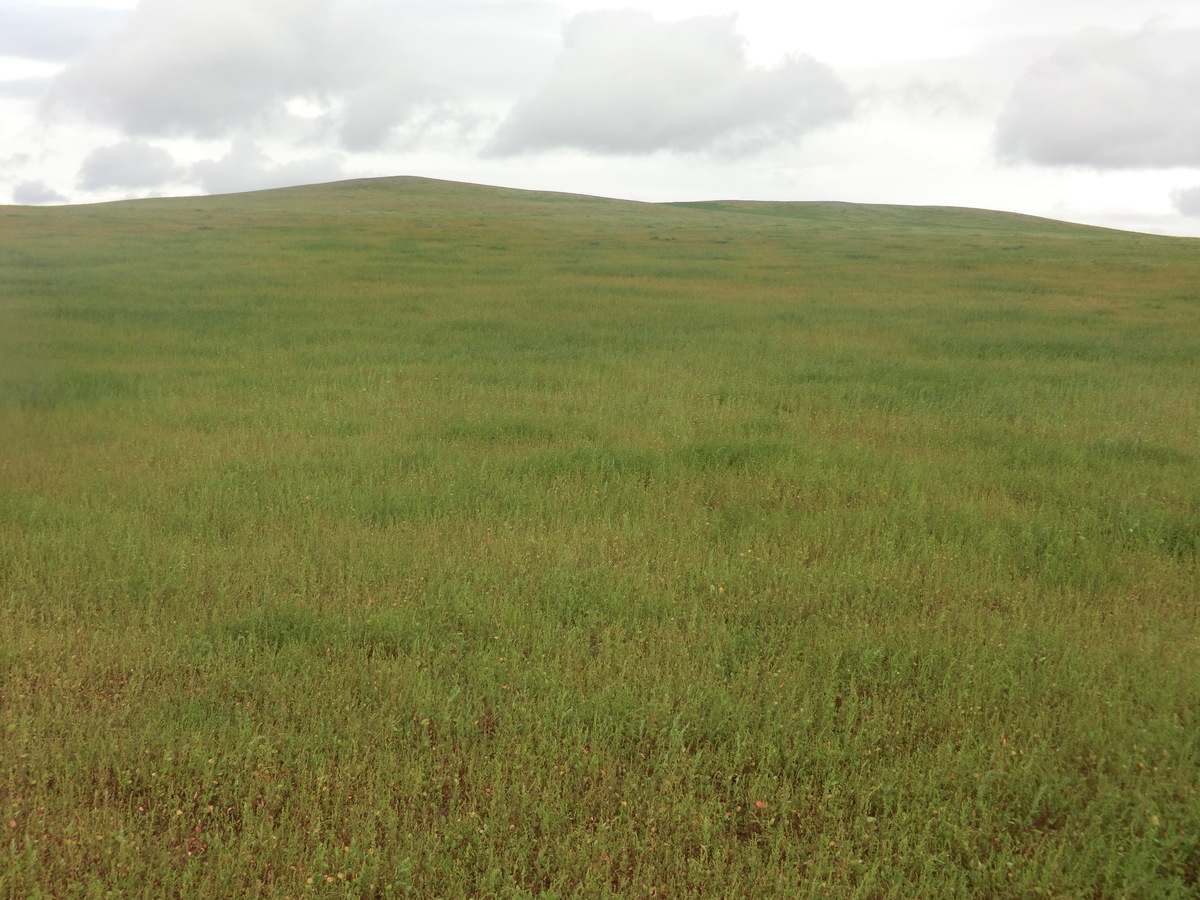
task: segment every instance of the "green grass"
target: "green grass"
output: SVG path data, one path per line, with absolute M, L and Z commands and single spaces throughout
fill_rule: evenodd
M 1200 888 L 1200 261 L 1195 240 L 1146 237 L 985 211 L 816 204 L 637 204 L 400 178 L 239 195 L 48 209 L 0 207 L 0 896 L 494 897 L 1195 898 Z

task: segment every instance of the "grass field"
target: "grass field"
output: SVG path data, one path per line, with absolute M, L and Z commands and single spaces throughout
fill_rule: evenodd
M 638 204 L 400 178 L 249 194 L 58 208 L 0 207 L 0 896 L 6 897 L 813 898 L 1197 898 L 1200 878 L 1200 244 L 982 211 L 819 204 Z

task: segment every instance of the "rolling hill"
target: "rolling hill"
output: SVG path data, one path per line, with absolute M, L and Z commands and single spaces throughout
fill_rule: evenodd
M 393 177 L 253 193 L 54 208 L 0 207 L 0 820 L 0 896 L 777 897 L 1195 897 L 1200 878 L 1200 579 L 1200 257 L 1196 240 L 1144 236 L 981 210 L 815 203 L 648 204 Z

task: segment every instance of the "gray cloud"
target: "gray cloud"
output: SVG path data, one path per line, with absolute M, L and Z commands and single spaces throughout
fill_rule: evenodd
M 393 71 L 384 73 L 346 93 L 338 111 L 332 117 L 332 123 L 342 146 L 350 150 L 370 150 L 385 144 L 398 126 L 412 119 L 421 105 L 437 92 L 409 72 L 397 67 Z
M 1186 216 L 1200 218 L 1200 185 L 1189 188 L 1176 190 L 1172 194 L 1173 207 L 1179 213 Z
M 792 57 L 771 69 L 750 67 L 733 17 L 698 17 L 675 22 L 657 22 L 647 13 L 628 10 L 584 13 L 566 27 L 564 47 L 549 82 L 518 104 L 501 126 L 488 152 L 500 156 L 563 147 L 613 154 L 645 154 L 665 149 L 684 151 L 711 150 L 735 155 L 752 151 L 782 139 L 798 135 L 849 116 L 854 105 L 848 90 L 829 68 L 808 57 Z
M 27 4 L 0 7 L 0 55 L 24 59 L 57 62 L 68 60 L 84 51 L 99 38 L 117 31 L 128 16 L 128 12 L 89 6 L 63 5 L 50 6 Z
M 83 162 L 79 174 L 78 187 L 84 190 L 100 190 L 108 188 L 141 189 L 158 187 L 177 179 L 184 174 L 171 155 L 166 151 L 139 140 L 130 140 L 115 145 L 98 148 L 90 153 Z
M 414 103 L 435 93 L 401 63 L 396 20 L 384 5 L 336 3 L 332 0 L 142 0 L 121 32 L 95 45 L 90 52 L 58 77 L 47 108 L 70 109 L 136 137 L 194 136 L 204 138 L 228 137 L 257 126 L 271 128 L 286 117 L 288 102 L 301 98 L 324 110 L 318 124 L 337 133 L 343 142 L 360 150 L 384 142 L 391 128 L 405 120 Z
M 273 162 L 262 149 L 248 139 L 234 140 L 230 153 L 221 159 L 204 161 L 193 165 L 190 170 L 191 177 L 200 183 L 204 191 L 209 194 L 230 193 L 332 181 L 347 177 L 339 156 L 333 155 L 279 164 Z
M 1035 64 L 1021 77 L 998 124 L 997 147 L 1001 158 L 1059 166 L 1074 165 L 1102 168 L 1149 168 L 1200 165 L 1200 37 L 1200 30 L 1162 30 L 1150 28 L 1131 34 L 1097 30 L 1084 31 Z
M 15 186 L 13 190 L 13 203 L 20 205 L 41 205 L 70 203 L 69 198 L 54 190 L 42 181 L 26 181 Z

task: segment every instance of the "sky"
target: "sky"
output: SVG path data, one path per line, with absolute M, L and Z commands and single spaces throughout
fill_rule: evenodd
M 1200 0 L 842 0 L 838 3 L 727 0 L 70 0 L 0 0 L 0 203 L 55 204 L 231 192 L 370 176 L 405 175 L 648 201 L 733 199 L 813 200 L 980 207 L 1142 232 L 1200 236 Z

